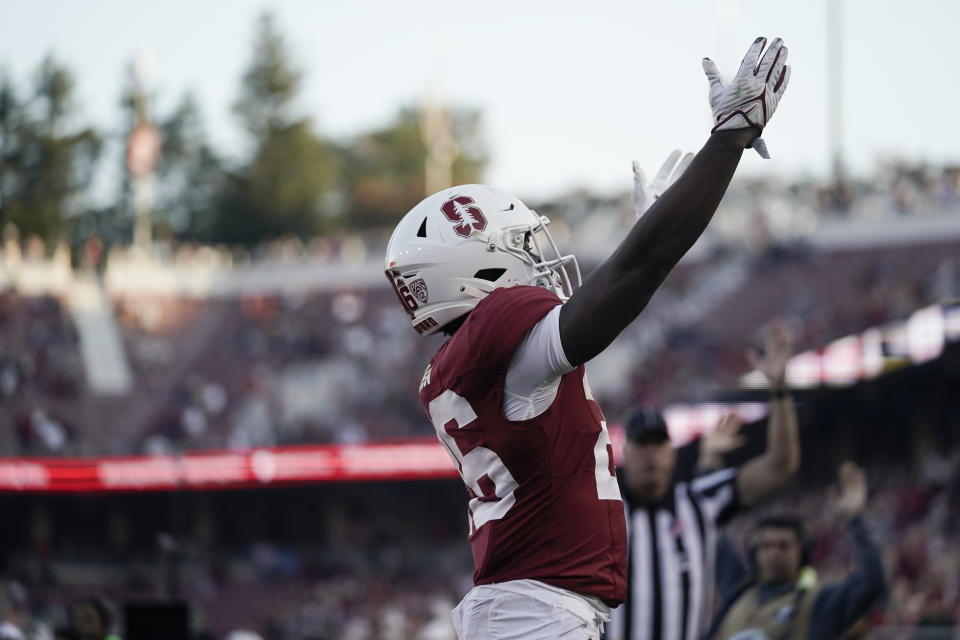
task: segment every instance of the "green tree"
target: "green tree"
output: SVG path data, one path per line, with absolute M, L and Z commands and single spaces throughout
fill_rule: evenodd
M 155 211 L 157 223 L 168 225 L 174 236 L 202 240 L 211 240 L 217 210 L 223 203 L 226 175 L 221 161 L 208 142 L 200 112 L 195 100 L 190 93 L 186 93 L 172 114 L 161 121 L 162 147 L 157 173 L 158 187 Z
M 387 126 L 358 136 L 342 149 L 344 173 L 347 186 L 348 204 L 341 222 L 345 227 L 371 227 L 392 225 L 426 195 L 425 169 L 428 156 L 428 149 L 423 130 L 424 121 L 422 109 L 404 108 Z M 480 115 L 476 110 L 456 109 L 448 112 L 449 122 L 449 136 L 456 151 L 452 158 L 450 173 L 452 185 L 479 182 L 487 161 L 485 147 L 482 140 Z
M 243 76 L 240 96 L 234 105 L 234 111 L 241 119 L 244 125 L 257 141 L 265 141 L 274 131 L 286 128 L 292 120 L 291 107 L 301 86 L 302 74 L 290 59 L 286 44 L 271 13 L 263 13 L 258 20 L 258 27 L 252 61 Z
M 73 80 L 69 71 L 49 55 L 41 64 L 36 74 L 34 90 L 27 100 L 19 100 L 15 89 L 7 78 L 0 81 L 0 144 L 1 165 L 0 221 L 14 223 L 24 235 L 38 234 L 50 244 L 63 236 L 65 218 L 83 211 L 82 197 L 91 181 L 102 146 L 101 138 L 91 127 L 74 126 Z
M 233 221 L 228 228 L 223 230 L 224 239 L 249 244 L 268 238 L 289 234 L 305 238 L 325 230 L 330 208 L 328 198 L 336 173 L 336 160 L 332 148 L 313 134 L 307 121 L 299 121 L 274 131 L 260 146 L 252 162 L 233 184 L 235 197 L 228 207 L 221 209 Z
M 309 119 L 294 117 L 293 103 L 300 89 L 302 76 L 291 60 L 283 38 L 269 13 L 260 18 L 251 64 L 243 76 L 240 95 L 233 108 L 254 143 L 252 159 L 228 177 L 224 198 L 217 212 L 212 234 L 216 240 L 251 245 L 268 238 L 289 234 L 305 237 L 323 231 L 330 217 L 333 201 L 329 196 L 337 181 L 337 159 L 334 147 L 314 133 Z
M 0 220 L 7 220 L 9 215 L 9 200 L 16 197 L 16 191 L 21 178 L 22 169 L 20 161 L 22 127 L 20 121 L 22 117 L 22 110 L 16 89 L 9 77 L 4 73 L 0 78 Z

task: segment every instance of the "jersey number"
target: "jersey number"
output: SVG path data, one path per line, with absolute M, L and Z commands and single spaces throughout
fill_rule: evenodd
M 484 447 L 477 447 L 464 455 L 445 427 L 452 421 L 458 430 L 477 420 L 477 415 L 467 400 L 448 389 L 429 403 L 429 414 L 438 436 L 456 465 L 465 484 L 474 496 L 470 501 L 471 532 L 487 522 L 503 518 L 515 503 L 515 491 L 519 485 L 496 453 Z M 619 489 L 612 469 L 611 458 L 612 449 L 605 421 L 602 421 L 594 451 L 598 499 L 604 500 L 620 500 Z

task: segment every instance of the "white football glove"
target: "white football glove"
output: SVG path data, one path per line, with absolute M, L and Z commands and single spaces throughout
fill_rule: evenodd
M 675 149 L 668 157 L 659 170 L 653 180 L 648 185 L 645 173 L 637 160 L 633 162 L 634 183 L 632 197 L 636 217 L 637 221 L 661 194 L 681 176 L 694 158 L 694 153 L 688 153 L 681 158 L 681 149 Z
M 773 41 L 761 60 L 760 55 L 766 43 L 766 39 L 762 37 L 754 41 L 743 60 L 739 70 L 731 83 L 725 84 L 714 62 L 708 58 L 704 58 L 702 64 L 710 84 L 709 99 L 713 114 L 715 125 L 711 132 L 756 127 L 762 131 L 773 115 L 789 81 L 791 68 L 785 64 L 788 51 L 779 37 Z M 765 159 L 770 157 L 763 140 L 759 136 L 749 144 Z

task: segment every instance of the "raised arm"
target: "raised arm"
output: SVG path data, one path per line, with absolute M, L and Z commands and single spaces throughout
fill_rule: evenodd
M 814 605 L 814 618 L 822 621 L 829 626 L 831 635 L 838 637 L 850 626 L 866 613 L 880 598 L 886 590 L 886 583 L 880 550 L 870 535 L 868 528 L 862 516 L 867 500 L 867 484 L 863 470 L 853 462 L 845 462 L 840 468 L 838 476 L 838 488 L 833 497 L 834 508 L 838 516 L 845 521 L 853 538 L 857 561 L 856 570 L 839 584 L 826 586 L 820 591 Z
M 763 372 L 769 380 L 771 391 L 767 433 L 767 447 L 764 453 L 746 463 L 739 471 L 737 477 L 737 488 L 742 507 L 752 507 L 768 497 L 785 483 L 799 469 L 800 449 L 796 411 L 793 400 L 786 385 L 786 365 L 792 353 L 792 343 L 789 333 L 782 322 L 774 322 L 769 332 L 766 352 L 762 360 L 752 356 L 755 366 Z
M 712 61 L 704 60 L 704 68 L 710 81 L 710 100 L 716 126 L 714 132 L 680 178 L 662 194 L 630 231 L 613 255 L 584 281 L 562 308 L 559 323 L 561 341 L 569 362 L 575 366 L 588 361 L 605 349 L 627 325 L 638 316 L 670 271 L 700 236 L 713 216 L 728 186 L 745 148 L 758 138 L 763 127 L 772 115 L 787 84 L 789 69 L 785 64 L 787 50 L 779 39 L 773 42 L 761 61 L 759 56 L 767 40 L 760 38 L 751 46 L 734 81 L 724 85 Z

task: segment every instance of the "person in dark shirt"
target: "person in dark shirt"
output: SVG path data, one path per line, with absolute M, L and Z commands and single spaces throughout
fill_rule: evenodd
M 717 563 L 718 581 L 724 604 L 705 638 L 720 640 L 827 640 L 840 637 L 878 601 L 885 592 L 886 585 L 880 552 L 870 535 L 862 515 L 867 499 L 867 486 L 863 470 L 852 462 L 845 462 L 839 470 L 839 491 L 834 505 L 838 516 L 845 520 L 856 547 L 857 569 L 840 583 L 818 586 L 809 558 L 801 519 L 789 516 L 772 516 L 762 519 L 755 527 L 750 549 L 752 567 L 746 568 L 731 546 L 721 547 Z

